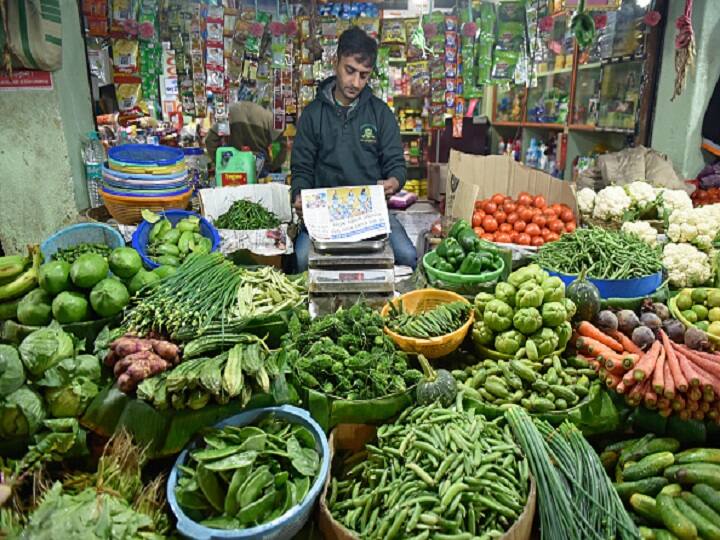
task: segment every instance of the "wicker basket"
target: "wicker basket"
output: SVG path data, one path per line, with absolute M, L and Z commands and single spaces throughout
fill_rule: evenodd
M 422 354 L 429 359 L 435 359 L 450 354 L 461 345 L 474 321 L 474 310 L 471 310 L 467 321 L 457 330 L 449 334 L 428 339 L 413 338 L 400 335 L 392 331 L 386 326 L 385 331 L 400 348 L 406 352 Z M 469 303 L 465 298 L 454 292 L 436 289 L 421 289 L 404 294 L 392 302 L 402 303 L 403 307 L 406 312 L 412 313 L 428 311 L 439 305 L 456 301 L 461 301 Z M 387 317 L 390 309 L 390 304 L 386 304 L 383 308 L 381 313 L 383 317 Z
M 184 194 L 170 197 L 132 197 L 112 195 L 100 189 L 101 196 L 111 216 L 121 224 L 128 225 L 134 225 L 139 223 L 143 219 L 141 213 L 143 209 L 147 209 L 158 212 L 162 210 L 175 209 L 185 210 L 187 207 L 192 196 L 191 190 Z

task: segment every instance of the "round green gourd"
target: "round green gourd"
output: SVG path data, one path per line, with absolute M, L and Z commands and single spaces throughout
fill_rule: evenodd
M 566 297 L 573 301 L 576 306 L 575 321 L 593 321 L 601 309 L 601 297 L 598 288 L 586 278 L 586 270 L 583 270 L 577 278 L 566 288 Z
M 448 371 L 443 369 L 435 370 L 431 367 L 427 359 L 422 355 L 418 355 L 418 359 L 421 365 L 425 378 L 418 383 L 416 390 L 416 397 L 418 404 L 423 405 L 429 404 L 439 400 L 443 406 L 448 406 L 452 404 L 457 394 L 457 384 L 453 375 Z

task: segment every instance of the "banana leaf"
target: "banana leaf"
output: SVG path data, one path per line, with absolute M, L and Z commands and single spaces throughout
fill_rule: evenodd
M 94 342 L 97 336 L 106 325 L 114 327 L 121 323 L 122 316 L 118 315 L 113 317 L 90 321 L 66 324 L 61 326 L 64 331 L 73 335 L 80 340 L 85 340 L 85 347 L 87 351 L 92 351 Z M 41 327 L 23 325 L 11 320 L 6 320 L 0 326 L 0 342 L 11 343 L 9 344 L 19 345 L 25 337 Z

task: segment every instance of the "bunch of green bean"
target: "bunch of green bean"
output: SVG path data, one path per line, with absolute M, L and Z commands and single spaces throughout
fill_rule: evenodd
M 60 248 L 53 256 L 53 260 L 64 261 L 71 264 L 77 260 L 81 255 L 89 253 L 98 254 L 106 258 L 109 256 L 112 250 L 108 245 L 99 243 L 82 243 L 64 248 Z
M 224 229 L 245 230 L 272 229 L 280 225 L 280 221 L 276 215 L 258 203 L 246 200 L 236 200 L 231 206 L 226 213 L 222 214 L 214 223 L 216 227 Z
M 585 269 L 588 277 L 599 279 L 625 279 L 645 277 L 662 271 L 661 253 L 659 248 L 652 247 L 634 235 L 597 228 L 586 229 L 578 229 L 573 233 L 565 234 L 557 241 L 548 243 L 540 248 L 536 262 L 546 269 L 569 275 L 578 275 Z
M 501 537 L 519 517 L 527 500 L 529 485 L 529 467 L 508 427 L 501 427 L 502 420 L 492 421 L 462 408 L 462 393 L 453 407 L 443 408 L 438 403 L 406 410 L 395 423 L 378 428 L 376 444 L 367 444 L 364 450 L 349 457 L 345 462 L 341 476 L 332 478 L 328 498 L 328 506 L 334 518 L 363 538 L 436 538 L 458 540 L 468 540 L 474 537 L 489 539 Z

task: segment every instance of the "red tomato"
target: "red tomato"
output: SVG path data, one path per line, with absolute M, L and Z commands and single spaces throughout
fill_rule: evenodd
M 494 238 L 494 234 L 486 233 L 487 234 L 483 234 L 482 237 L 483 239 L 488 241 L 493 242 L 495 237 Z
M 551 207 L 557 216 L 558 215 L 562 212 L 563 209 L 561 205 L 557 203 L 551 205 Z
M 559 216 L 562 221 L 566 223 L 570 222 L 574 220 L 574 216 L 572 211 L 568 209 L 564 209 L 560 212 Z
M 491 197 L 491 201 L 497 205 L 499 206 L 503 204 L 505 200 L 505 196 L 501 194 L 497 193 Z
M 525 232 L 532 237 L 534 237 L 540 235 L 540 228 L 537 224 L 533 223 L 529 223 L 526 227 L 524 232 Z
M 521 220 L 527 222 L 531 222 L 534 216 L 534 215 L 531 209 L 527 208 L 522 210 L 519 214 Z
M 522 232 L 526 229 L 526 225 L 525 221 L 521 220 L 520 220 L 515 223 L 513 227 L 516 232 Z
M 486 214 L 494 214 L 497 210 L 497 205 L 494 203 L 490 202 L 486 202 L 483 207 L 483 211 L 484 210 Z
M 575 231 L 576 229 L 576 225 L 574 221 L 571 221 L 565 224 L 565 232 L 571 233 Z
M 532 222 L 538 226 L 541 230 L 545 226 L 547 221 L 545 217 L 541 214 L 536 214 L 533 218 Z
M 548 228 L 554 233 L 558 233 L 564 232 L 565 228 L 565 227 L 562 221 L 558 219 L 557 219 L 550 221 L 548 224 Z
M 511 235 L 512 244 L 513 243 L 517 243 L 518 238 L 520 233 L 514 232 Z
M 494 233 L 498 228 L 498 224 L 496 220 L 491 216 L 486 216 L 482 222 L 482 227 L 486 232 L 490 233 Z
M 546 242 L 550 242 L 555 241 L 559 239 L 559 235 L 556 233 L 551 232 L 545 240 Z
M 510 234 L 502 232 L 495 234 L 495 240 L 500 243 L 512 243 L 512 238 Z
M 507 215 L 506 222 L 512 225 L 519 220 L 519 216 L 517 212 L 512 212 Z
M 476 211 L 477 210 L 482 209 L 484 203 L 481 201 L 476 201 L 474 206 Z
M 556 214 L 555 210 L 550 207 L 545 207 L 547 208 L 543 209 L 543 214 L 547 219 L 549 221 L 556 218 L 557 214 Z
M 521 245 L 530 245 L 531 242 L 531 238 L 528 234 L 522 233 L 518 235 L 517 243 Z
M 474 227 L 478 227 L 480 226 L 483 219 L 485 217 L 485 213 L 480 211 L 477 211 L 473 213 L 472 220 L 472 226 Z
M 512 225 L 508 223 L 503 223 L 499 225 L 499 232 L 504 233 L 511 233 L 513 230 L 513 225 Z
M 546 207 L 547 205 L 546 201 L 544 197 L 540 195 L 539 195 L 534 198 L 533 202 L 533 206 L 537 208 L 542 209 Z
M 510 201 L 503 204 L 503 210 L 508 214 L 509 214 L 516 211 L 517 207 L 517 206 L 514 202 Z
M 543 245 L 544 245 L 544 240 L 542 236 L 537 236 L 533 238 L 531 244 L 534 246 L 539 247 Z
M 474 227 L 473 230 L 478 237 L 482 236 L 485 232 L 482 228 L 483 227 L 476 226 L 478 227 Z
M 548 240 L 549 235 L 553 233 L 546 227 L 541 230 L 541 234 L 545 242 L 549 241 Z
M 533 200 L 532 196 L 528 193 L 526 192 L 522 192 L 518 197 L 517 202 L 518 200 L 518 204 L 526 206 L 530 206 L 532 204 Z
M 499 211 L 495 212 L 494 217 L 498 223 L 499 224 L 504 224 L 507 218 L 507 214 L 501 210 L 497 210 Z

